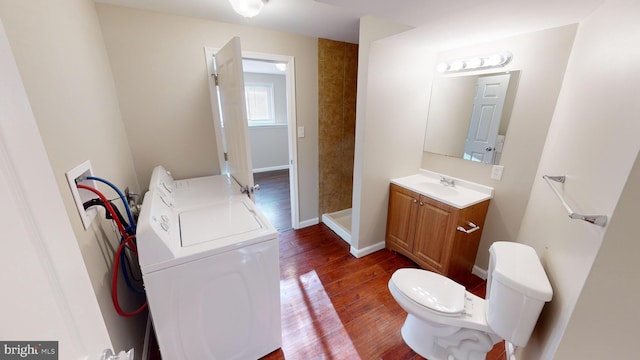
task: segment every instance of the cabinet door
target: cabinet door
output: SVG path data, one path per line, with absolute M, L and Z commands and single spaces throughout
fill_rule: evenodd
M 405 250 L 411 252 L 413 245 L 413 239 L 416 231 L 415 224 L 418 207 L 418 202 L 417 195 L 413 192 L 397 186 L 391 183 L 390 189 L 386 236 L 387 246 L 390 250 Z
M 469 233 L 459 231 L 455 231 L 450 263 L 448 271 L 449 277 L 460 282 L 469 277 L 474 266 L 478 248 L 484 226 L 485 219 L 489 205 L 489 200 L 483 202 L 464 209 L 459 211 L 456 223 L 456 228 L 458 225 L 470 230 L 471 226 L 467 223 L 471 222 L 481 228 L 479 230 Z
M 454 235 L 457 210 L 449 206 L 430 199 L 425 197 L 421 196 L 419 200 L 419 207 L 413 253 L 419 259 L 426 269 L 447 275 L 448 267 Z

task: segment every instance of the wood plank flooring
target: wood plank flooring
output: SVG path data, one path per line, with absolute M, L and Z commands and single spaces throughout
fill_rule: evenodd
M 265 216 L 278 231 L 284 231 L 292 228 L 291 219 L 291 205 L 290 194 L 289 173 L 288 169 L 254 173 L 254 183 L 259 184 L 261 189 L 254 193 L 256 205 Z
M 399 332 L 407 314 L 397 304 L 389 292 L 387 284 L 393 272 L 401 267 L 417 267 L 417 265 L 404 257 L 385 250 L 357 259 L 349 253 L 349 246 L 323 223 L 298 230 L 291 230 L 291 222 L 288 176 L 288 170 L 274 172 L 255 174 L 255 182 L 261 185 L 261 190 L 256 193 L 256 204 L 279 231 L 280 256 L 282 328 L 282 348 L 264 357 L 264 360 L 299 360 L 350 359 L 419 360 L 424 358 L 414 353 L 403 341 Z M 472 275 L 464 285 L 478 296 L 485 296 L 485 284 L 478 278 Z M 487 360 L 506 360 L 502 341 L 487 356 Z M 152 346 L 152 359 L 161 359 L 157 346 Z
M 387 284 L 393 272 L 401 267 L 417 267 L 412 261 L 386 250 L 382 250 L 357 260 L 349 252 L 349 246 L 323 223 L 307 228 L 280 233 L 280 247 L 282 330 L 283 343 L 282 348 L 264 357 L 265 360 L 282 359 L 387 359 L 402 360 L 423 359 L 404 344 L 399 331 L 407 314 L 397 304 L 389 292 Z M 470 277 L 468 289 L 480 296 L 484 296 L 485 289 L 483 280 Z M 503 343 L 498 343 L 486 358 L 491 360 L 505 359 Z

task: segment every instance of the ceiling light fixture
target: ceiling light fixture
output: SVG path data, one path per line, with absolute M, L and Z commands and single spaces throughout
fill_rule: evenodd
M 513 56 L 510 52 L 503 52 L 482 56 L 478 56 L 465 59 L 458 59 L 439 63 L 436 68 L 436 71 L 440 73 L 446 73 L 463 71 L 480 70 L 489 68 L 502 67 L 508 64 L 512 60 Z
M 229 0 L 232 7 L 235 12 L 246 18 L 251 18 L 259 14 L 267 0 Z

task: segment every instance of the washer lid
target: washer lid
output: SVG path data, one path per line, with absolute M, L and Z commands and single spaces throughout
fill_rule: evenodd
M 231 236 L 252 232 L 263 228 L 263 224 L 259 220 L 257 214 L 242 201 L 233 201 L 235 202 L 224 203 L 213 206 L 209 206 L 183 212 L 179 214 L 181 241 L 183 247 L 190 246 L 205 242 L 213 241 Z
M 465 297 L 465 287 L 446 277 L 436 273 L 425 270 L 408 268 L 398 270 L 393 274 L 391 279 L 398 289 L 406 296 L 418 303 L 432 310 L 450 315 L 460 314 L 464 309 Z

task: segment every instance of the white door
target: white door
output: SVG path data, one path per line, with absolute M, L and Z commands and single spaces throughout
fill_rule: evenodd
M 471 120 L 465 146 L 464 159 L 486 163 L 493 163 L 496 139 L 500 125 L 505 99 L 510 77 L 510 74 L 487 76 L 478 78 L 476 94 L 474 100 Z
M 261 61 L 265 61 L 276 62 L 286 64 L 287 100 L 288 137 L 289 157 L 289 184 L 290 190 L 291 224 L 294 229 L 300 228 L 298 205 L 298 189 L 297 148 L 296 144 L 297 136 L 296 106 L 295 67 L 294 57 L 283 55 L 252 52 L 242 52 L 243 58 L 257 59 Z M 209 86 L 211 105 L 214 123 L 218 154 L 218 163 L 223 174 L 228 174 L 228 164 L 223 155 L 227 152 L 227 147 L 225 137 L 225 129 L 222 125 L 221 120 L 219 98 L 219 90 L 215 83 L 215 55 L 219 50 L 215 48 L 205 47 L 204 49 L 207 71 L 211 76 L 209 80 Z
M 248 126 L 244 86 L 241 46 L 239 37 L 235 37 L 215 54 L 215 68 L 216 68 L 220 110 L 224 127 L 224 134 L 227 153 L 228 169 L 230 175 L 238 184 L 243 191 L 247 191 L 248 196 L 253 199 L 254 182 L 253 177 L 250 147 L 248 140 Z
M 34 346 L 43 341 L 57 341 L 60 359 L 99 359 L 102 351 L 112 347 L 110 338 L 69 220 L 22 82 L 3 27 L 0 20 L 0 120 L 0 218 L 2 233 L 0 244 L 0 280 L 3 295 L 0 299 L 0 341 L 25 341 Z

